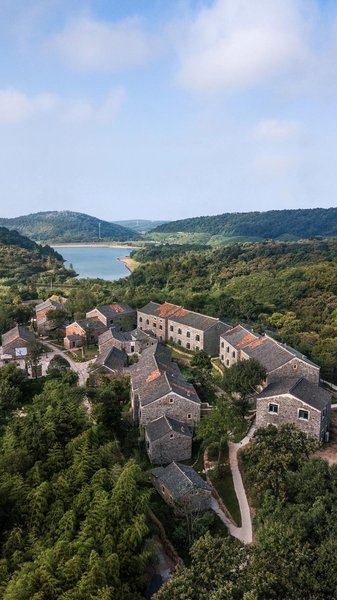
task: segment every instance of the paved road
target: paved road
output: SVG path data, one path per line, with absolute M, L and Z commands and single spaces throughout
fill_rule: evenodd
M 61 349 L 50 342 L 45 342 L 44 340 L 43 344 L 49 348 L 51 352 L 48 356 L 48 364 L 51 358 L 55 355 L 59 355 L 63 357 L 68 361 L 70 365 L 72 370 L 78 374 L 79 378 L 78 385 L 83 386 L 85 385 L 88 377 L 88 366 L 92 361 L 81 362 L 77 362 L 72 359 L 69 354 L 65 352 Z
M 252 530 L 252 523 L 249 505 L 238 464 L 238 451 L 249 443 L 256 429 L 255 425 L 252 425 L 246 436 L 238 443 L 229 442 L 229 461 L 233 479 L 234 487 L 240 508 L 241 518 L 241 527 L 235 526 L 225 514 L 220 507 L 216 499 L 212 497 L 212 503 L 211 507 L 227 527 L 231 535 L 246 544 L 251 544 L 253 539 Z

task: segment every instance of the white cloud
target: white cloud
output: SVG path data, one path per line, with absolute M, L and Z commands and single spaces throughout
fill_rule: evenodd
M 182 41 L 177 43 L 180 60 L 179 81 L 183 86 L 193 90 L 241 89 L 260 82 L 300 65 L 309 56 L 306 44 L 306 30 L 309 20 L 301 11 L 301 0 L 216 0 L 211 7 L 201 9 L 192 22 L 187 25 Z
M 301 126 L 299 122 L 295 121 L 275 119 L 264 119 L 257 123 L 253 131 L 253 136 L 255 140 L 265 142 L 283 142 L 298 138 L 301 131 Z
M 99 122 L 113 122 L 121 109 L 125 98 L 125 90 L 121 87 L 117 87 L 108 94 L 101 104 L 96 104 L 85 98 L 67 99 L 48 93 L 43 93 L 31 96 L 21 91 L 13 89 L 0 89 L 0 124 L 15 124 L 33 118 L 39 118 L 50 115 L 57 119 L 69 122 L 74 122 L 91 120 L 95 120 Z
M 128 18 L 123 21 L 112 23 L 103 22 L 86 17 L 82 17 L 70 22 L 61 33 L 57 34 L 51 41 L 51 46 L 58 51 L 68 64 L 83 71 L 115 71 L 125 68 L 138 66 L 144 64 L 151 55 L 152 41 L 143 29 L 140 20 L 135 18 Z

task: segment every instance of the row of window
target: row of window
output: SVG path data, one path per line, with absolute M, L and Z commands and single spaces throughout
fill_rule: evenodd
M 298 409 L 298 417 L 299 419 L 308 420 L 310 415 L 309 411 L 304 409 Z M 268 409 L 268 413 L 279 414 L 279 405 L 274 403 L 269 403 Z
M 182 336 L 182 332 L 181 328 L 178 328 L 177 330 L 177 334 Z M 195 339 L 195 341 L 200 341 L 200 335 L 196 334 Z M 191 334 L 188 330 L 186 333 L 186 337 L 189 338 L 191 338 Z M 152 325 L 155 329 L 157 327 L 157 323 L 153 321 Z M 171 324 L 170 326 L 170 332 L 174 332 L 174 328 Z M 139 322 L 143 323 L 143 318 L 141 317 L 139 317 Z M 150 325 L 150 323 L 149 319 L 146 319 L 146 324 L 149 325 Z M 163 329 L 162 325 L 159 325 L 159 329 L 161 330 Z M 142 329 L 142 327 L 139 328 Z

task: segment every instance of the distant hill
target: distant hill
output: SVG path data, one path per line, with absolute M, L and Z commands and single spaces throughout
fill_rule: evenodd
M 64 268 L 64 260 L 60 254 L 48 246 L 41 246 L 16 232 L 0 226 L 0 281 L 2 285 L 16 284 L 21 283 L 50 283 L 51 279 L 54 283 L 61 282 L 76 274 Z
M 135 232 L 119 225 L 110 223 L 85 214 L 69 211 L 52 211 L 48 212 L 40 212 L 14 218 L 6 219 L 4 218 L 0 219 L 0 225 L 10 229 L 14 229 L 20 233 L 36 241 L 46 243 L 71 243 L 109 241 L 125 241 L 132 240 L 135 236 Z
M 168 221 L 159 220 L 155 221 L 140 219 L 135 220 L 125 220 L 113 222 L 116 224 L 131 229 L 136 232 L 141 234 L 146 233 L 150 231 L 163 224 L 168 223 Z
M 236 213 L 226 213 L 214 216 L 197 217 L 165 223 L 153 230 L 152 234 L 178 234 L 187 242 L 190 234 L 194 235 L 199 243 L 209 238 L 214 237 L 220 241 L 233 238 L 240 240 L 277 239 L 293 240 L 319 236 L 326 237 L 337 236 L 337 208 L 316 208 L 314 209 L 278 210 L 262 212 Z

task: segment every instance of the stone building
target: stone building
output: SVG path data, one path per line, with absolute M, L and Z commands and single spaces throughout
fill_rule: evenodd
M 65 312 L 65 308 L 64 299 L 60 299 L 58 296 L 53 295 L 45 301 L 39 304 L 35 307 L 36 319 L 36 324 L 37 332 L 42 335 L 47 333 L 55 328 L 55 324 L 52 319 L 48 318 L 47 319 L 47 315 L 56 310 Z
M 220 360 L 225 367 L 229 367 L 241 360 L 255 359 L 266 369 L 267 375 L 267 383 L 286 377 L 304 377 L 313 383 L 318 384 L 320 379 L 320 368 L 298 351 L 283 344 L 266 335 L 261 336 L 240 325 L 239 325 L 221 335 L 220 340 Z
M 177 513 L 182 513 L 208 510 L 211 505 L 212 491 L 210 487 L 196 472 L 192 467 L 175 462 L 173 462 L 165 467 L 157 467 L 151 471 L 152 481 L 154 486 L 162 497 L 167 503 L 172 505 Z
M 211 355 L 216 355 L 218 352 L 220 335 L 231 328 L 230 326 L 222 322 L 218 319 L 200 314 L 169 303 L 159 304 L 151 302 L 137 311 L 137 322 L 138 328 L 152 331 L 159 341 L 172 342 L 189 350 L 196 351 L 202 350 Z
M 113 375 L 122 373 L 127 366 L 127 354 L 123 351 L 115 347 L 108 346 L 103 349 L 98 356 L 92 365 L 90 369 L 91 374 L 98 373 L 108 375 Z
M 25 327 L 21 325 L 17 325 L 7 332 L 2 335 L 2 348 L 1 355 L 15 359 L 19 359 L 28 355 L 29 353 L 29 347 L 31 343 L 35 340 L 34 334 Z
M 99 319 L 107 328 L 114 325 L 124 330 L 133 330 L 136 325 L 137 319 L 136 310 L 125 303 L 112 303 L 108 305 L 101 305 L 86 313 L 86 319 L 95 318 Z
M 174 461 L 190 459 L 192 454 L 192 432 L 186 423 L 171 418 L 165 415 L 148 423 L 145 428 L 145 438 L 146 448 L 150 461 L 155 464 L 166 464 Z
M 80 319 L 66 326 L 64 342 L 64 347 L 67 349 L 72 349 L 81 347 L 87 345 L 96 344 L 99 336 L 107 330 L 106 325 L 96 317 L 92 317 L 90 318 Z
M 166 348 L 157 343 L 157 344 L 144 350 L 140 356 L 139 361 L 130 367 L 131 385 L 131 406 L 134 420 L 141 425 L 145 425 L 158 418 L 165 415 L 188 424 L 193 427 L 200 419 L 201 402 L 193 386 L 184 379 L 177 364 L 172 362 L 170 350 Z
M 136 353 L 141 353 L 146 348 L 155 344 L 156 344 L 156 338 L 151 334 L 136 328 L 130 332 L 121 331 L 118 327 L 114 326 L 107 331 L 100 335 L 98 339 L 99 350 L 100 352 L 107 346 L 113 347 L 112 346 L 124 351 L 129 355 Z
M 328 392 L 318 385 L 309 381 L 303 377 L 299 378 L 284 378 L 272 382 L 257 396 L 256 423 L 257 427 L 265 427 L 269 425 L 280 426 L 284 424 L 291 423 L 295 425 L 301 430 L 315 437 L 320 441 L 324 441 L 329 425 L 331 413 L 331 396 Z

